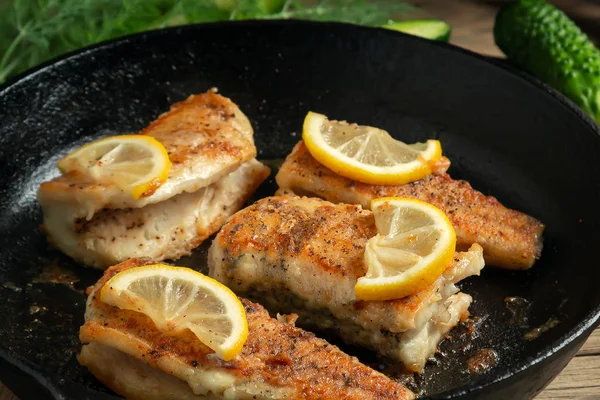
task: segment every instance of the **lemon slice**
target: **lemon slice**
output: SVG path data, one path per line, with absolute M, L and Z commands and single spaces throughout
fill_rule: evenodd
M 57 166 L 63 174 L 74 171 L 82 173 L 99 182 L 110 182 L 115 184 L 123 190 L 130 191 L 135 199 L 151 195 L 161 185 L 165 182 L 170 171 L 171 165 L 167 151 L 162 144 L 152 137 L 144 135 L 121 135 L 104 138 L 87 144 L 72 152 L 58 162 Z
M 357 300 L 388 300 L 401 298 L 419 292 L 435 281 L 450 264 L 454 256 L 456 245 L 456 235 L 453 227 L 444 212 L 432 205 L 418 200 L 388 197 L 371 200 L 371 208 L 375 218 L 378 234 L 367 242 L 364 259 L 368 269 L 366 276 L 359 278 L 355 287 Z
M 187 329 L 194 333 L 200 341 L 213 350 L 217 356 L 225 360 L 230 360 L 240 353 L 248 335 L 248 326 L 244 308 L 238 298 L 230 289 L 213 279 L 191 269 L 160 264 L 155 264 L 125 270 L 115 275 L 102 287 L 100 297 L 103 302 L 124 309 L 140 312 L 150 317 L 160 331 L 167 333 L 177 333 Z
M 385 131 L 377 128 L 348 123 L 344 121 L 329 121 L 325 115 L 309 112 L 305 119 L 303 127 L 303 139 L 311 155 L 319 162 L 335 172 L 345 177 L 370 184 L 393 185 L 401 185 L 421 179 L 431 174 L 431 165 L 443 155 L 439 140 L 429 140 L 425 143 L 406 144 L 393 138 Z

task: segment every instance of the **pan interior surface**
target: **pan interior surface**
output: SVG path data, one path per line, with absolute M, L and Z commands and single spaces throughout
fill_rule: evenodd
M 599 273 L 597 256 L 600 194 L 600 139 L 594 126 L 579 116 L 569 105 L 523 77 L 456 49 L 392 32 L 344 25 L 295 22 L 246 23 L 184 27 L 135 36 L 84 51 L 34 72 L 0 91 L 0 160 L 4 177 L 0 183 L 0 317 L 0 352 L 41 376 L 64 393 L 110 393 L 77 363 L 78 335 L 85 308 L 85 288 L 97 280 L 102 272 L 81 267 L 49 246 L 40 229 L 41 211 L 35 200 L 38 184 L 58 174 L 54 163 L 76 146 L 102 136 L 138 131 L 175 102 L 213 87 L 239 105 L 252 121 L 259 158 L 275 167 L 300 139 L 302 121 L 308 110 L 323 113 L 332 118 L 381 127 L 405 142 L 439 139 L 452 163 L 451 176 L 468 180 L 474 188 L 498 198 L 503 204 L 534 216 L 546 225 L 543 255 L 531 270 L 518 273 L 486 267 L 481 275 L 462 282 L 461 289 L 475 298 L 471 308 L 476 334 L 457 329 L 422 375 L 408 380 L 421 394 L 446 396 L 463 389 L 472 390 L 509 376 L 529 363 L 551 356 L 563 345 L 574 340 L 576 331 L 589 332 L 600 304 Z M 480 349 L 493 349 L 498 355 L 498 364 L 484 374 L 470 374 L 466 362 Z M 397 366 L 387 364 L 363 350 L 341 346 L 345 350 L 392 375 L 399 375 Z M 205 271 L 206 244 L 191 256 L 176 263 Z M 558 321 L 557 325 L 530 341 L 525 333 L 550 321 Z M 506 297 L 525 298 L 519 319 L 505 303 Z M 275 193 L 274 173 L 255 195 L 253 200 Z

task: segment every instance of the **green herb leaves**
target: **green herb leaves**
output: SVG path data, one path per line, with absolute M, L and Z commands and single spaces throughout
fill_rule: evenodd
M 146 30 L 185 24 L 246 19 L 306 19 L 322 21 L 336 21 L 370 25 L 379 25 L 388 21 L 393 17 L 412 10 L 411 6 L 398 1 L 338 0 L 305 1 L 297 0 L 13 0 L 4 2 L 4 6 L 0 6 L 0 84 L 12 76 L 60 54 L 109 39 Z

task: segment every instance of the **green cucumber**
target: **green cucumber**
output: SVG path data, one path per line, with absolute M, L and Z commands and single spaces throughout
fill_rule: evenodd
M 576 24 L 557 8 L 543 0 L 520 0 L 504 6 L 497 15 L 494 30 L 495 42 L 510 60 L 564 94 L 571 99 L 600 124 L 600 52 Z
M 451 26 L 443 21 L 432 19 L 424 19 L 422 20 L 413 20 L 390 23 L 382 26 L 384 28 L 394 30 L 428 39 L 442 41 L 448 41 L 451 33 Z

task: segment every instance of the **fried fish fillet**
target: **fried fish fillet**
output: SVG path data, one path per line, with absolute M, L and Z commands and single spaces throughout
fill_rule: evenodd
M 478 275 L 484 264 L 481 246 L 474 244 L 467 252 L 457 253 L 453 262 L 438 280 L 421 292 L 402 299 L 387 301 L 356 301 L 354 287 L 358 278 L 366 275 L 367 267 L 364 263 L 364 250 L 368 239 L 377 233 L 373 214 L 357 205 L 335 204 L 316 198 L 288 196 L 279 196 L 263 199 L 233 215 L 223 227 L 213 242 L 208 255 L 209 275 L 228 286 L 239 294 L 254 299 L 259 299 L 271 312 L 298 313 L 300 326 L 332 329 L 347 342 L 362 345 L 401 361 L 411 371 L 421 371 L 427 360 L 435 351 L 440 339 L 462 319 L 467 318 L 471 297 L 459 291 L 455 283 L 471 275 Z
M 253 130 L 247 118 L 232 101 L 212 91 L 203 94 L 190 96 L 187 100 L 172 105 L 170 110 L 160 116 L 139 134 L 153 137 L 163 144 L 169 155 L 172 165 L 167 181 L 151 193 L 146 193 L 144 197 L 137 199 L 110 182 L 100 182 L 87 177 L 80 173 L 74 172 L 62 175 L 41 185 L 38 196 L 42 204 L 50 201 L 62 203 L 72 209 L 78 218 L 83 217 L 88 219 L 101 209 L 138 208 L 163 201 L 184 192 L 194 192 L 215 182 L 237 169 L 240 165 L 256 156 L 256 150 L 253 140 Z
M 148 260 L 134 259 L 108 269 L 103 276 L 90 290 L 86 308 L 85 323 L 80 330 L 80 339 L 83 345 L 79 359 L 100 381 L 113 390 L 129 399 L 151 400 L 156 399 L 320 399 L 411 399 L 415 396 L 401 384 L 362 364 L 355 358 L 347 355 L 334 346 L 308 332 L 293 326 L 293 316 L 274 319 L 258 304 L 242 299 L 248 319 L 249 335 L 241 353 L 230 361 L 220 360 L 188 330 L 178 337 L 160 333 L 149 318 L 143 314 L 110 306 L 100 301 L 98 291 L 108 279 L 120 271 L 152 262 Z
M 445 172 L 445 168 L 438 166 L 433 174 L 423 179 L 409 184 L 398 186 L 372 185 L 351 180 L 338 175 L 315 160 L 301 140 L 285 160 L 276 177 L 277 184 L 284 190 L 277 193 L 295 193 L 299 195 L 314 195 L 336 203 L 360 204 L 365 208 L 369 208 L 371 199 L 390 196 L 415 198 L 432 204 L 443 210 L 448 216 L 456 231 L 458 248 L 464 250 L 474 243 L 480 244 L 484 250 L 484 256 L 487 264 L 508 269 L 529 269 L 541 255 L 544 225 L 533 217 L 505 207 L 494 197 L 486 196 L 475 190 L 465 181 L 453 179 Z
M 73 218 L 72 210 L 60 203 L 49 202 L 44 204 L 44 222 L 52 243 L 70 257 L 94 268 L 104 268 L 134 257 L 149 257 L 155 260 L 174 259 L 190 254 L 192 250 L 220 228 L 227 218 L 242 207 L 245 202 L 270 173 L 269 169 L 256 160 L 252 160 L 243 164 L 235 171 L 208 186 L 191 193 L 183 193 L 167 200 L 140 208 L 116 209 L 105 209 L 96 213 L 90 221 L 84 218 Z
M 254 159 L 256 151 L 253 141 L 253 131 L 245 115 L 228 99 L 210 91 L 176 104 L 141 133 L 155 137 L 167 148 L 172 165 L 168 180 L 152 194 L 137 200 L 111 183 L 93 181 L 78 173 L 68 173 L 41 185 L 38 194 L 38 200 L 43 209 L 45 230 L 51 243 L 71 257 L 92 267 L 105 268 L 132 257 L 147 256 L 157 261 L 186 255 L 220 227 L 231 214 L 237 211 L 269 174 L 269 169 Z

